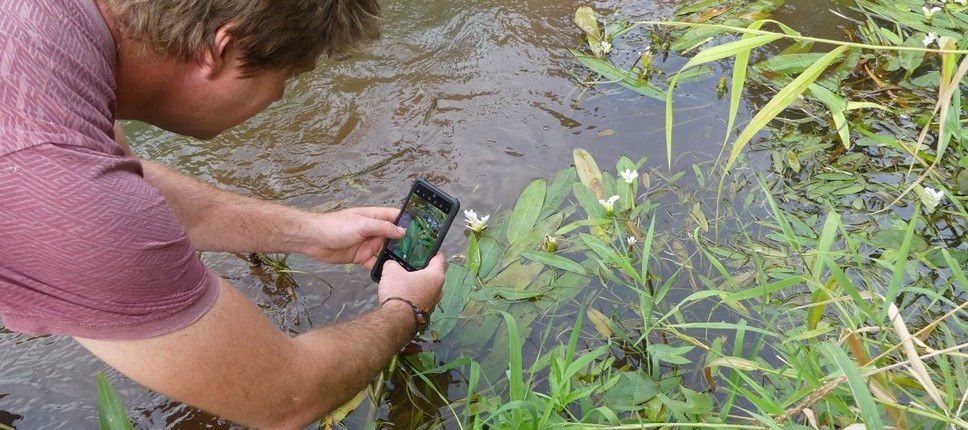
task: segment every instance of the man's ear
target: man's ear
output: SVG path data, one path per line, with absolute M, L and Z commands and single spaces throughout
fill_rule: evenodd
M 202 67 L 202 72 L 207 79 L 213 79 L 237 66 L 238 57 L 236 40 L 231 32 L 235 25 L 232 21 L 219 26 L 216 30 L 211 45 L 202 50 L 199 60 Z

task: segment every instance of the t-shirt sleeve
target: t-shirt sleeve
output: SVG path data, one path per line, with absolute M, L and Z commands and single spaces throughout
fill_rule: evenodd
M 154 337 L 186 327 L 202 317 L 214 305 L 218 292 L 218 279 L 201 262 L 182 225 L 160 193 L 143 179 L 140 162 L 135 159 L 102 153 L 79 147 L 42 144 L 0 157 L 0 314 L 8 329 L 34 335 L 57 334 L 96 339 L 118 340 Z

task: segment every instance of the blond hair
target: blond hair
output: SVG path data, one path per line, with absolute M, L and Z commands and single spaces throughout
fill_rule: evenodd
M 337 58 L 345 57 L 363 45 L 379 38 L 378 22 L 379 6 L 376 0 L 103 0 L 124 36 L 147 44 L 160 53 L 169 55 L 181 60 L 196 59 L 203 49 L 211 49 L 216 31 L 222 25 L 231 22 L 235 24 L 231 31 L 243 52 L 244 70 L 248 73 L 264 70 L 289 70 L 311 68 L 322 54 Z

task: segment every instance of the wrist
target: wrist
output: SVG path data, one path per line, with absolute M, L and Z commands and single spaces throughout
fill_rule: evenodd
M 429 325 L 430 321 L 430 315 L 428 311 L 417 306 L 416 304 L 409 300 L 398 296 L 394 296 L 384 299 L 381 303 L 381 309 L 392 305 L 402 309 L 406 309 L 413 315 L 413 319 L 415 323 L 415 327 L 414 334 L 419 333 Z

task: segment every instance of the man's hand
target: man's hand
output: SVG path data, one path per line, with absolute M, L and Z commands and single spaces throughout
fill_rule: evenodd
M 408 272 L 395 261 L 389 260 L 385 263 L 378 292 L 379 302 L 383 303 L 388 297 L 399 297 L 409 300 L 422 309 L 431 313 L 441 298 L 446 266 L 443 253 L 439 253 L 431 259 L 426 268 L 412 272 Z
M 405 230 L 393 223 L 399 213 L 399 209 L 375 207 L 353 208 L 319 215 L 317 222 L 309 227 L 317 232 L 302 252 L 323 262 L 340 264 L 351 263 L 359 264 L 371 268 L 376 261 L 376 257 L 386 238 L 395 239 L 404 236 Z

